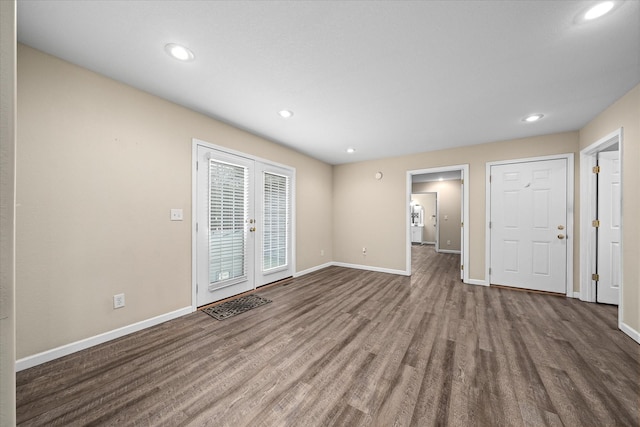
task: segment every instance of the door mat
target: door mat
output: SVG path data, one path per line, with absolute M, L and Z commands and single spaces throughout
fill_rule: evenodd
M 250 294 L 241 297 L 234 300 L 228 301 L 219 305 L 206 308 L 202 310 L 205 313 L 218 320 L 222 320 L 243 313 L 252 309 L 271 302 L 272 301 L 254 294 Z

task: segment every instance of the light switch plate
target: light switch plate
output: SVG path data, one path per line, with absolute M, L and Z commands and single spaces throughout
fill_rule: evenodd
M 171 209 L 170 212 L 170 217 L 171 221 L 182 221 L 183 219 L 183 210 L 181 209 Z

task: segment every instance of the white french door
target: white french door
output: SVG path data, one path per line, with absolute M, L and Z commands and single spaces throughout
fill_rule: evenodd
M 490 169 L 490 283 L 529 289 L 561 293 L 567 293 L 567 159 L 544 160 L 494 165 Z
M 207 145 L 197 145 L 196 151 L 195 194 L 195 282 L 196 306 L 201 306 L 245 292 L 292 275 L 294 271 L 292 244 L 292 193 L 294 174 L 292 169 L 215 149 Z

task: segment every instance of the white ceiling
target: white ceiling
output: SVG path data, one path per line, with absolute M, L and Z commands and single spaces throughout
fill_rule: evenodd
M 18 0 L 18 40 L 23 43 L 295 149 L 332 164 L 352 162 L 578 129 L 640 82 L 640 1 L 626 0 L 602 19 L 577 25 L 576 17 L 596 1 L 118 1 L 49 1 Z M 164 45 L 177 42 L 188 46 L 197 56 L 194 62 L 182 63 L 166 55 Z M 521 119 L 529 113 L 544 113 L 544 119 L 536 123 L 524 123 Z M 276 115 L 280 109 L 290 109 L 295 115 L 286 120 Z M 348 155 L 345 148 L 354 147 L 356 152 Z
M 431 182 L 437 181 L 460 180 L 461 178 L 461 170 L 452 170 L 450 171 L 445 171 L 436 173 L 432 173 L 412 175 L 412 183 Z

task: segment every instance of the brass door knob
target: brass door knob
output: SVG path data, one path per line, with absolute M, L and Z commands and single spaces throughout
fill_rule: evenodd
M 256 227 L 252 227 L 248 230 L 251 232 L 255 232 L 256 231 Z

